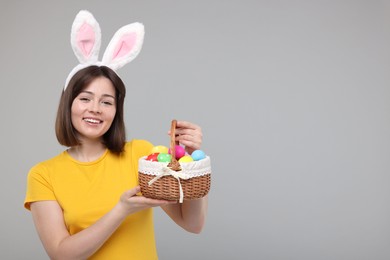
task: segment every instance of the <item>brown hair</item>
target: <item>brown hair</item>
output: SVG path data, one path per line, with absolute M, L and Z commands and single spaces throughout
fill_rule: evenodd
M 84 89 L 95 79 L 99 77 L 104 77 L 110 80 L 115 88 L 116 98 L 116 113 L 110 129 L 103 135 L 103 142 L 110 151 L 118 154 L 122 152 L 123 150 L 126 139 L 123 110 L 126 91 L 123 81 L 119 77 L 113 70 L 105 66 L 90 66 L 77 72 L 70 81 L 66 89 L 62 92 L 57 113 L 55 128 L 57 138 L 60 144 L 69 147 L 80 145 L 80 141 L 77 137 L 77 131 L 74 127 L 71 120 L 71 107 L 74 100 L 79 94 Z

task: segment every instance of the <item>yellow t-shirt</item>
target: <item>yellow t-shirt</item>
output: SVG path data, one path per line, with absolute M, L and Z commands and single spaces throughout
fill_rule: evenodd
M 66 227 L 71 235 L 76 233 L 88 227 L 94 223 L 109 211 L 117 204 L 122 193 L 138 185 L 138 159 L 148 154 L 152 148 L 152 144 L 143 140 L 134 140 L 125 144 L 125 150 L 119 157 L 108 150 L 98 160 L 91 162 L 81 162 L 74 159 L 65 151 L 53 158 L 35 165 L 29 172 L 27 180 L 27 190 L 24 204 L 25 208 L 30 209 L 30 202 L 46 200 L 56 200 L 63 210 Z M 157 259 L 153 223 L 153 212 L 151 208 L 128 216 L 120 226 L 106 242 L 90 259 L 113 259 L 118 260 L 122 259 L 151 260 Z

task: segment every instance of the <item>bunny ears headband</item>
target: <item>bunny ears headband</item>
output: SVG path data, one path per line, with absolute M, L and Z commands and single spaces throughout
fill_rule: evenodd
M 144 36 L 144 26 L 140 23 L 134 23 L 123 26 L 117 31 L 109 43 L 104 53 L 102 60 L 98 62 L 98 57 L 101 44 L 101 31 L 98 23 L 90 12 L 82 10 L 77 15 L 73 23 L 71 33 L 71 44 L 73 51 L 80 63 L 71 71 L 66 80 L 64 90 L 65 90 L 71 78 L 80 70 L 93 65 L 102 66 L 106 66 L 115 71 L 133 60 L 139 53 L 142 47 Z

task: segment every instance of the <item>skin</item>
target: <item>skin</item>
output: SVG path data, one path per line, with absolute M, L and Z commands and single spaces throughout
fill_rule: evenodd
M 152 199 L 137 195 L 141 188 L 138 186 L 123 193 L 119 199 L 116 206 L 95 223 L 89 227 L 74 235 L 70 235 L 65 225 L 62 209 L 56 201 L 40 201 L 31 203 L 31 210 L 35 226 L 46 251 L 51 259 L 86 259 L 96 252 L 120 225 L 127 216 L 148 208 L 160 206 L 172 220 L 184 229 L 193 233 L 200 233 L 204 225 L 207 209 L 208 196 L 197 200 L 185 201 L 181 204 L 176 202 Z M 115 115 L 115 90 L 111 83 L 108 79 L 102 77 L 95 79 L 72 103 L 72 122 L 79 135 L 82 145 L 68 149 L 69 154 L 77 160 L 86 162 L 95 160 L 103 154 L 106 148 L 101 141 L 102 136 L 109 128 Z M 184 121 L 177 121 L 177 135 L 176 140 L 185 146 L 187 152 L 191 153 L 193 150 L 200 149 L 202 141 L 202 132 L 200 127 L 192 123 Z

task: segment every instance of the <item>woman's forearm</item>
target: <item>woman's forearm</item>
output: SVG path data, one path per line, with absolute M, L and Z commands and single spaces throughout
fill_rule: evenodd
M 59 218 L 62 212 L 57 203 L 53 201 L 46 201 L 42 202 L 37 202 L 32 204 L 31 207 L 35 223 L 40 237 L 47 252 L 51 259 L 86 259 L 96 252 L 120 225 L 126 217 L 126 215 L 122 209 L 120 204 L 118 204 L 110 211 L 95 223 L 89 227 L 73 235 L 69 235 L 68 231 L 65 228 L 62 217 Z
M 171 205 L 162 206 L 163 209 L 172 219 L 176 223 L 184 229 L 192 233 L 197 233 L 197 234 L 201 232 L 204 226 L 207 212 L 208 204 L 208 196 L 202 197 L 204 198 L 193 200 L 186 200 L 181 204 L 179 203 Z
M 57 255 L 59 259 L 85 259 L 89 257 L 96 252 L 115 231 L 125 219 L 126 215 L 121 212 L 119 203 L 114 208 L 95 223 L 89 227 L 83 230 L 78 233 L 68 237 L 62 240 L 58 246 Z

